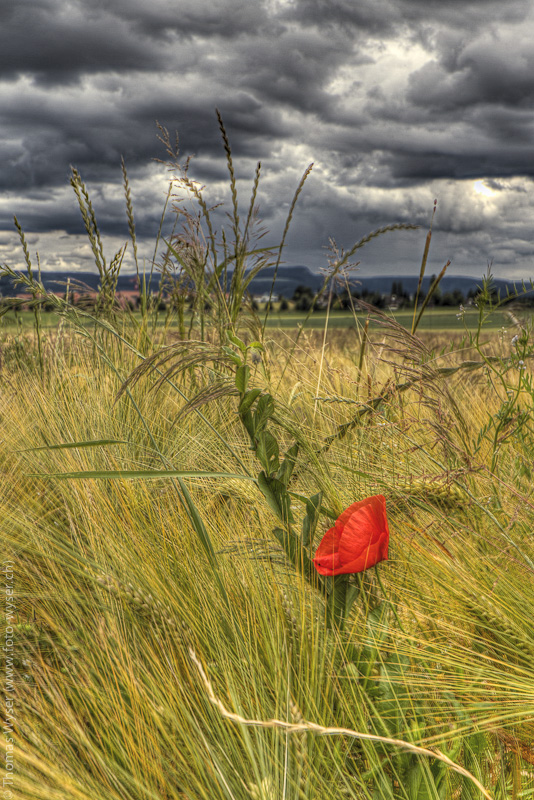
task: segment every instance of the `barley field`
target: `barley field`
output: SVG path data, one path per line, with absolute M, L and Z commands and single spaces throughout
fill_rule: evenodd
M 517 317 L 504 328 L 491 320 L 506 310 L 492 300 L 488 278 L 477 300 L 476 324 L 455 332 L 423 329 L 424 302 L 408 326 L 367 307 L 348 331 L 332 328 L 327 314 L 320 329 L 280 328 L 254 313 L 244 300 L 251 251 L 252 211 L 239 217 L 235 196 L 231 287 L 220 290 L 229 257 L 213 265 L 208 209 L 196 184 L 188 185 L 205 216 L 206 239 L 200 238 L 197 217 L 184 218 L 188 229 L 168 244 L 162 270 L 176 258 L 195 285 L 194 327 L 179 305 L 163 319 L 145 297 L 138 315 L 128 314 L 113 304 L 117 257 L 107 262 L 84 184 L 76 173 L 72 179 L 102 278 L 98 303 L 87 312 L 45 292 L 26 251 L 28 275 L 16 276 L 33 296 L 32 325 L 22 330 L 0 327 L 0 509 L 5 605 L 4 687 L 6 763 L 13 763 L 14 797 L 36 800 L 313 800 L 323 798 L 430 800 L 534 798 L 533 470 L 534 434 L 531 326 Z M 328 280 L 338 278 L 356 250 L 389 226 L 332 259 Z M 44 326 L 41 305 L 44 300 L 56 306 L 57 325 Z M 130 232 L 135 244 L 135 226 L 129 205 Z M 229 147 L 230 186 L 235 180 Z M 339 533 L 339 551 L 330 544 Z

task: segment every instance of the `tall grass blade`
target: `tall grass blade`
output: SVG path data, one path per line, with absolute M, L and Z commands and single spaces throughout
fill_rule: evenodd
M 224 472 L 219 472 L 196 470 L 183 470 L 167 469 L 163 470 L 143 469 L 140 470 L 92 470 L 76 472 L 52 473 L 42 473 L 29 475 L 32 477 L 66 479 L 107 479 L 140 480 L 170 478 L 220 478 L 238 480 L 257 481 L 253 476 Z M 53 445 L 46 449 L 54 449 Z M 37 450 L 44 448 L 33 448 Z
M 278 253 L 275 265 L 272 283 L 270 288 L 269 299 L 266 309 L 266 312 L 262 328 L 262 340 L 264 336 L 271 305 L 275 283 L 281 261 L 283 250 L 295 209 L 299 196 L 303 189 L 306 181 L 314 166 L 313 162 L 308 165 L 300 180 L 296 190 L 287 215 L 280 245 L 277 249 Z
M 437 200 L 435 200 L 429 230 L 427 234 L 422 260 L 419 277 L 414 303 L 414 309 L 411 333 L 414 334 L 415 330 L 415 324 L 418 301 L 427 263 L 432 234 L 432 227 L 437 205 Z
M 412 325 L 412 335 L 415 334 L 424 312 L 430 300 L 435 293 L 451 262 L 448 260 L 437 277 L 432 283 L 427 294 L 426 295 L 416 318 Z

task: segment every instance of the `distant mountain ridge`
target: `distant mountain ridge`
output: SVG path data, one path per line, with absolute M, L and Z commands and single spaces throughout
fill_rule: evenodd
M 323 286 L 324 276 L 320 273 L 314 272 L 304 265 L 279 266 L 273 296 L 282 296 L 291 299 L 297 286 L 308 286 L 315 292 Z M 387 294 L 391 291 L 393 283 L 402 283 L 403 290 L 412 295 L 417 289 L 418 275 L 359 276 L 355 275 L 350 282 L 356 291 L 360 292 L 365 289 L 371 293 Z M 42 271 L 41 278 L 46 289 L 61 294 L 65 292 L 67 279 L 70 279 L 71 290 L 80 291 L 78 287 L 81 283 L 91 291 L 97 291 L 100 281 L 99 273 L 79 272 Z M 476 290 L 482 283 L 482 278 L 446 275 L 439 284 L 443 293 L 459 290 L 466 296 L 470 290 Z M 257 275 L 251 282 L 249 290 L 252 295 L 265 295 L 270 293 L 274 274 L 274 267 L 268 267 Z M 136 292 L 137 275 L 130 273 L 119 275 L 117 288 L 119 292 Z M 13 287 L 9 279 L 2 275 L 0 279 L 0 296 L 11 296 L 24 293 L 24 287 Z M 514 291 L 514 282 L 510 280 L 494 279 L 495 287 L 503 294 Z M 157 292 L 160 278 L 159 274 L 153 274 L 151 290 Z M 423 291 L 427 292 L 431 281 L 430 275 L 423 278 Z M 516 287 L 521 287 L 521 281 L 516 281 Z
M 323 284 L 324 278 L 323 274 L 312 272 L 308 267 L 301 265 L 294 266 L 280 267 L 276 279 L 274 295 L 282 295 L 289 299 L 298 285 L 308 286 L 314 291 L 318 291 Z M 410 294 L 415 294 L 419 279 L 419 275 L 398 275 L 360 276 L 356 275 L 350 280 L 350 284 L 358 293 L 365 289 L 371 293 L 377 292 L 383 295 L 391 292 L 393 283 L 402 284 L 403 290 Z M 477 290 L 482 284 L 482 276 L 478 278 L 454 275 L 446 275 L 439 284 L 443 293 L 459 290 L 466 296 L 470 290 Z M 267 268 L 258 275 L 251 283 L 251 294 L 266 294 L 270 292 L 274 272 L 274 268 Z M 514 280 L 494 279 L 495 288 L 505 294 L 514 290 Z M 430 287 L 433 276 L 428 275 L 423 278 L 422 288 L 425 293 Z M 516 288 L 521 287 L 521 281 L 515 281 Z

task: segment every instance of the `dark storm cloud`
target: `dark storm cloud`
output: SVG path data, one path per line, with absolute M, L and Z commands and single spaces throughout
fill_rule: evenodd
M 78 81 L 82 74 L 99 72 L 103 70 L 152 69 L 163 66 L 162 55 L 156 43 L 134 34 L 130 26 L 123 20 L 103 10 L 91 13 L 83 4 L 69 3 L 58 0 L 37 3 L 32 0 L 16 1 L 2 20 L 0 31 L 0 76 L 13 78 L 20 74 L 30 74 L 40 83 L 47 85 L 63 84 Z
M 425 152 L 401 153 L 394 153 L 384 158 L 385 164 L 389 163 L 391 176 L 396 179 L 409 179 L 403 184 L 409 186 L 409 182 L 443 178 L 474 179 L 480 175 L 491 176 L 515 175 L 519 171 L 523 174 L 534 174 L 534 165 L 525 164 L 525 154 L 509 155 L 507 159 L 501 157 L 496 165 L 494 153 L 488 152 L 487 154 L 473 153 L 460 154 L 453 152 L 447 153 L 429 150 Z
M 139 236 L 150 236 L 157 227 L 168 172 L 153 159 L 167 159 L 155 121 L 180 134 L 180 159 L 194 154 L 191 171 L 214 203 L 228 197 L 227 168 L 214 108 L 220 108 L 230 138 L 240 195 L 248 199 L 256 161 L 263 160 L 261 210 L 271 231 L 283 227 L 285 211 L 304 168 L 312 159 L 317 165 L 301 196 L 292 231 L 293 260 L 325 261 L 321 250 L 331 235 L 345 245 L 382 224 L 398 221 L 426 223 L 435 192 L 442 193 L 436 224 L 465 260 L 493 246 L 511 264 L 509 240 L 522 259 L 529 253 L 529 180 L 534 162 L 534 56 L 531 45 L 534 22 L 528 0 L 439 0 L 151 0 L 17 0 L 3 1 L 0 34 L 0 229 L 9 230 L 14 211 L 24 217 L 25 227 L 43 237 L 47 230 L 66 231 L 67 239 L 57 240 L 67 260 L 68 236 L 83 232 L 76 203 L 68 184 L 71 163 L 89 184 L 106 232 L 119 239 L 125 233 L 120 161 L 124 155 L 136 199 Z M 382 245 L 376 251 L 387 257 L 388 246 Z
M 352 0 L 296 0 L 286 11 L 285 17 L 296 21 L 304 27 L 314 26 L 327 32 L 334 27 L 350 28 L 356 36 L 373 34 L 387 36 L 401 34 L 405 39 L 422 38 L 428 41 L 433 39 L 437 29 L 443 26 L 468 30 L 471 35 L 479 28 L 485 27 L 490 19 L 501 20 L 523 18 L 525 9 L 525 0 L 510 0 L 504 5 L 501 0 L 428 0 L 361 0 L 357 3 Z
M 0 76 L 13 78 L 20 74 L 31 74 L 37 82 L 48 85 L 69 83 L 80 80 L 81 76 L 108 71 L 150 71 L 172 67 L 172 49 L 178 50 L 197 36 L 234 39 L 245 33 L 274 33 L 272 26 L 262 29 L 267 20 L 260 4 L 256 5 L 244 0 L 190 0 L 179 4 L 162 2 L 148 5 L 134 2 L 69 2 L 65 0 L 49 0 L 37 3 L 33 0 L 21 0 L 8 6 L 0 31 Z
M 366 33 L 385 33 L 391 30 L 401 17 L 401 13 L 397 6 L 389 0 L 363 0 L 357 4 L 350 0 L 297 0 L 292 9 L 287 11 L 288 18 L 296 20 L 305 27 L 314 26 L 320 28 L 327 34 L 334 27 L 350 28 L 356 31 L 362 31 Z
M 496 33 L 474 43 L 466 43 L 452 58 L 444 58 L 441 63 L 433 62 L 413 74 L 410 81 L 411 87 L 406 99 L 416 105 L 438 109 L 444 112 L 462 111 L 467 107 L 492 104 L 514 109 L 532 109 L 534 98 L 534 52 L 530 36 L 523 41 L 512 41 Z
M 233 39 L 251 31 L 260 32 L 266 24 L 271 31 L 279 30 L 279 22 L 270 21 L 263 3 L 253 3 L 248 0 L 182 0 L 178 3 L 173 0 L 163 0 L 163 2 L 148 4 L 142 0 L 116 0 L 111 9 L 108 0 L 100 0 L 93 3 L 94 9 L 99 8 L 113 14 L 121 20 L 127 20 L 133 29 L 144 36 L 166 39 L 176 34 L 185 39 L 199 35 L 203 37 L 219 37 Z

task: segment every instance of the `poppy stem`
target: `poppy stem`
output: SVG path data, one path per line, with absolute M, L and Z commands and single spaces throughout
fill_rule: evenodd
M 345 575 L 340 576 L 334 576 L 330 579 L 331 583 L 330 592 L 327 599 L 327 624 L 329 628 L 336 628 L 342 633 L 346 618 L 346 614 L 347 592 L 349 588 L 349 578 Z
M 407 633 L 404 629 L 401 621 L 397 613 L 396 604 L 391 601 L 388 596 L 384 587 L 380 576 L 380 572 L 376 564 L 375 571 L 376 577 L 383 595 L 386 601 L 389 605 L 392 611 L 398 626 L 402 633 Z

